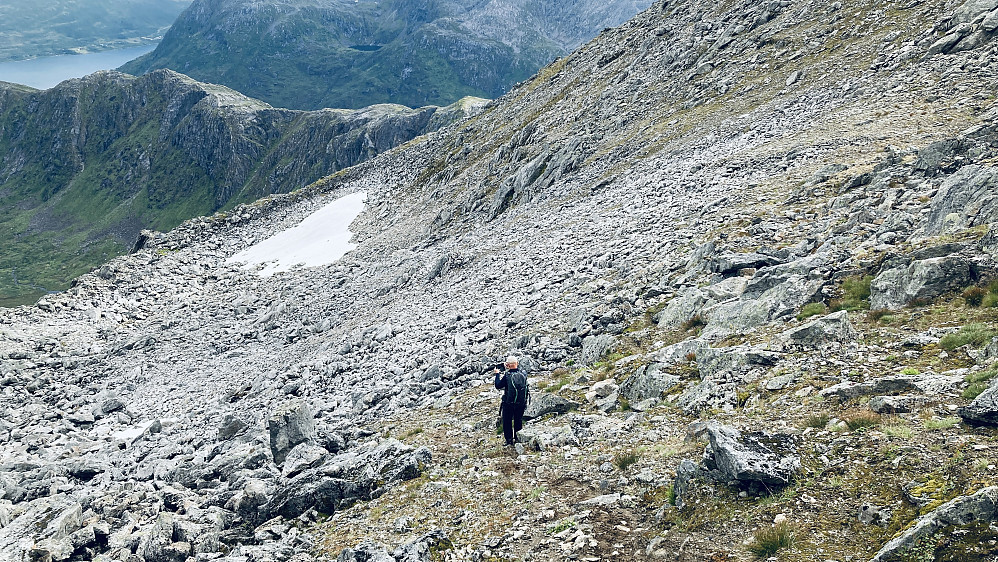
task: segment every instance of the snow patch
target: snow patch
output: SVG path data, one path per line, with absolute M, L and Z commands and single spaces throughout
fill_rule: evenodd
M 228 259 L 226 263 L 242 263 L 248 269 L 264 265 L 258 272 L 261 276 L 270 276 L 277 272 L 288 271 L 296 266 L 311 267 L 333 263 L 355 247 L 350 241 L 352 235 L 348 226 L 365 208 L 366 192 L 357 192 L 338 198 L 304 219 L 301 223 L 241 251 Z

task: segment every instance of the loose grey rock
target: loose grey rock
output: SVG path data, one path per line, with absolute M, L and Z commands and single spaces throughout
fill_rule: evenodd
M 812 320 L 799 327 L 783 333 L 782 338 L 792 346 L 808 348 L 817 348 L 833 342 L 844 343 L 853 341 L 858 337 L 858 333 L 853 327 L 849 320 L 847 311 L 840 311 Z
M 725 479 L 746 483 L 757 482 L 769 486 L 784 486 L 791 482 L 801 470 L 800 458 L 796 454 L 795 438 L 789 435 L 771 434 L 760 432 L 742 432 L 732 427 L 711 423 L 707 429 L 709 444 L 705 454 L 705 463 L 709 469 L 718 471 Z
M 995 379 L 984 392 L 979 395 L 968 405 L 958 409 L 958 413 L 965 422 L 974 425 L 998 425 L 998 379 Z
M 268 421 L 268 427 L 270 438 L 270 445 L 274 460 L 278 465 L 282 464 L 289 451 L 300 443 L 309 442 L 315 440 L 315 431 L 311 411 L 303 401 L 296 400 L 282 404 Z

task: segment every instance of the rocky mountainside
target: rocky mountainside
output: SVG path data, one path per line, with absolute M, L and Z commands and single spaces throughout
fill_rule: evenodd
M 400 103 L 411 107 L 449 104 L 464 96 L 498 97 L 554 59 L 567 54 L 605 27 L 622 23 L 650 4 L 650 0 L 546 0 L 418 0 L 283 0 L 247 2 L 243 0 L 197 0 L 178 19 L 156 50 L 120 68 L 135 75 L 166 67 L 205 81 L 222 84 L 277 106 L 304 109 L 327 107 L 357 108 L 377 103 Z
M 998 233 L 997 2 L 785 2 L 660 3 L 555 63 L 473 117 L 298 190 L 149 236 L 144 248 L 78 280 L 72 290 L 0 315 L 2 371 L 0 557 L 62 560 L 597 560 L 990 561 L 997 555 Z M 352 225 L 357 248 L 335 263 L 265 276 L 228 262 L 234 254 L 290 227 L 330 201 L 357 190 L 368 193 L 368 207 Z M 482 368 L 510 351 L 531 369 L 533 400 L 518 445 L 505 450 L 494 430 L 498 395 Z
M 71 0 L 51 0 L 41 3 L 31 0 L 5 0 L 0 6 L 0 60 L 17 60 L 76 52 L 98 51 L 142 44 L 151 44 L 165 33 L 179 14 L 190 4 L 190 0 L 90 0 L 86 2 Z
M 63 290 L 71 279 L 131 248 L 142 228 L 167 230 L 194 216 L 209 214 L 271 194 L 291 191 L 476 111 L 485 101 L 468 98 L 445 108 L 430 106 L 414 110 L 399 105 L 379 105 L 357 110 L 295 111 L 275 108 L 220 86 L 200 83 L 171 71 L 160 71 L 138 78 L 115 72 L 101 72 L 42 92 L 0 82 L 0 202 L 0 227 L 5 237 L 4 253 L 0 256 L 0 305 L 34 301 L 46 290 Z

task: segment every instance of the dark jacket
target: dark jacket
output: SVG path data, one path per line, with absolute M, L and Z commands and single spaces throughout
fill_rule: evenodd
M 511 373 L 517 373 L 522 374 L 526 379 L 527 375 L 527 372 L 518 366 L 517 369 L 500 372 L 495 374 L 495 389 L 504 390 L 502 402 L 505 403 L 513 403 L 513 401 L 510 390 L 509 377 Z

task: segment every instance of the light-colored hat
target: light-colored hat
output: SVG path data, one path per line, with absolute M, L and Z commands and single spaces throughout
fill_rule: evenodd
M 517 364 L 519 363 L 519 359 L 517 356 L 511 355 L 506 357 L 505 363 L 508 364 Z

